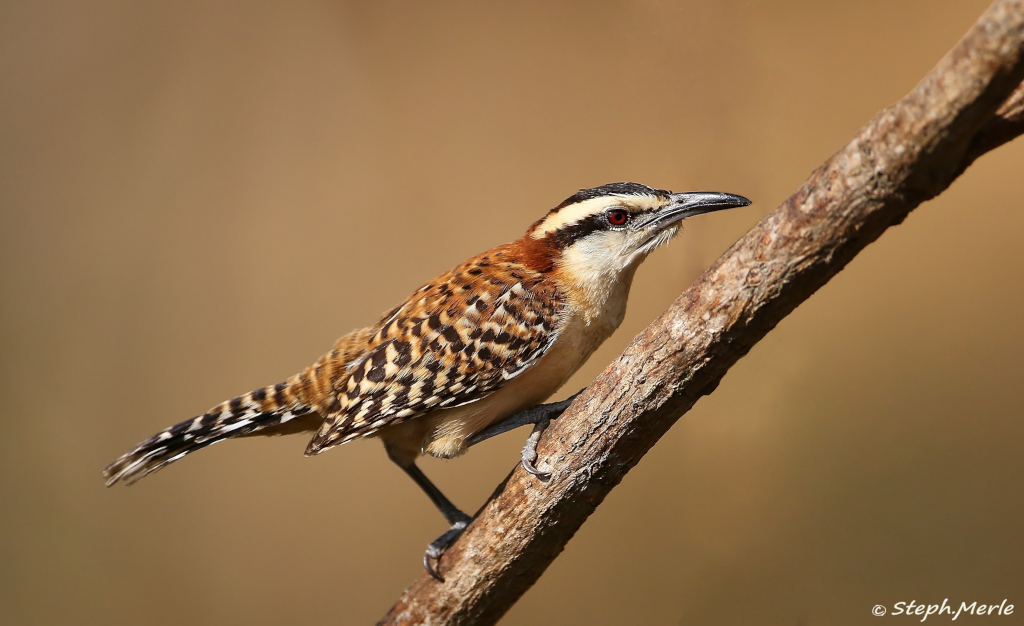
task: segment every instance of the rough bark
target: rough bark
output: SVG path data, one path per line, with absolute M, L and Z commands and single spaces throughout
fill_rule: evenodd
M 517 467 L 482 508 L 471 525 L 441 560 L 444 584 L 422 574 L 382 620 L 380 624 L 492 624 L 536 581 L 607 494 L 659 439 L 701 397 L 712 392 L 728 369 L 770 330 L 888 228 L 903 221 L 911 210 L 945 190 L 976 158 L 1024 132 L 1024 0 L 998 0 L 908 96 L 878 114 L 848 144 L 817 169 L 797 191 L 738 241 L 625 350 L 547 431 L 539 447 L 540 466 L 554 475 L 545 483 Z

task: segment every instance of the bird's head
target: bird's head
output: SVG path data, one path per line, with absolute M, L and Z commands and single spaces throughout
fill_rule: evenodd
M 613 280 L 619 276 L 631 278 L 633 270 L 656 248 L 666 243 L 679 231 L 681 221 L 689 217 L 724 209 L 747 206 L 751 202 L 742 196 L 715 192 L 694 192 L 674 193 L 635 183 L 613 183 L 590 189 L 583 189 L 568 198 L 533 225 L 527 233 L 528 237 L 557 250 L 556 265 L 585 282 Z

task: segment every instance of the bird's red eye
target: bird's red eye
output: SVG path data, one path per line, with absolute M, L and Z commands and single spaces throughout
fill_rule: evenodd
M 609 223 L 614 226 L 621 226 L 627 223 L 628 217 L 628 212 L 623 209 L 613 209 L 607 212 L 607 218 Z

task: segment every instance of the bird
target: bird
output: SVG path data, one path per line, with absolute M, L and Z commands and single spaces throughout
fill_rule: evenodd
M 440 557 L 471 521 L 427 477 L 415 463 L 420 454 L 452 459 L 483 440 L 525 425 L 534 425 L 521 454 L 523 469 L 545 481 L 551 474 L 537 468 L 537 444 L 546 426 L 569 406 L 574 396 L 557 403 L 544 404 L 621 324 L 635 271 L 651 252 L 669 242 L 679 231 L 684 218 L 751 204 L 746 197 L 721 192 L 673 192 L 630 182 L 618 182 L 577 191 L 533 223 L 521 238 L 474 256 L 415 290 L 403 303 L 385 312 L 375 324 L 345 334 L 315 363 L 285 381 L 240 395 L 149 437 L 104 469 L 106 486 L 130 484 L 201 448 L 235 437 L 313 433 L 304 454 L 313 456 L 358 438 L 373 437 L 382 440 L 387 456 L 413 479 L 445 517 L 450 529 L 428 545 L 422 561 L 428 573 L 441 582 Z

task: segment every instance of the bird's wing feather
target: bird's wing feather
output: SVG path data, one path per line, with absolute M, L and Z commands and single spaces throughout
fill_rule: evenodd
M 339 378 L 334 389 L 336 403 L 307 449 L 309 455 L 440 408 L 449 408 L 474 402 L 490 394 L 537 362 L 556 340 L 562 319 L 554 284 L 542 274 L 500 252 L 493 252 L 470 260 L 418 290 L 400 308 L 388 312 L 379 323 L 368 350 L 349 365 L 346 376 Z

